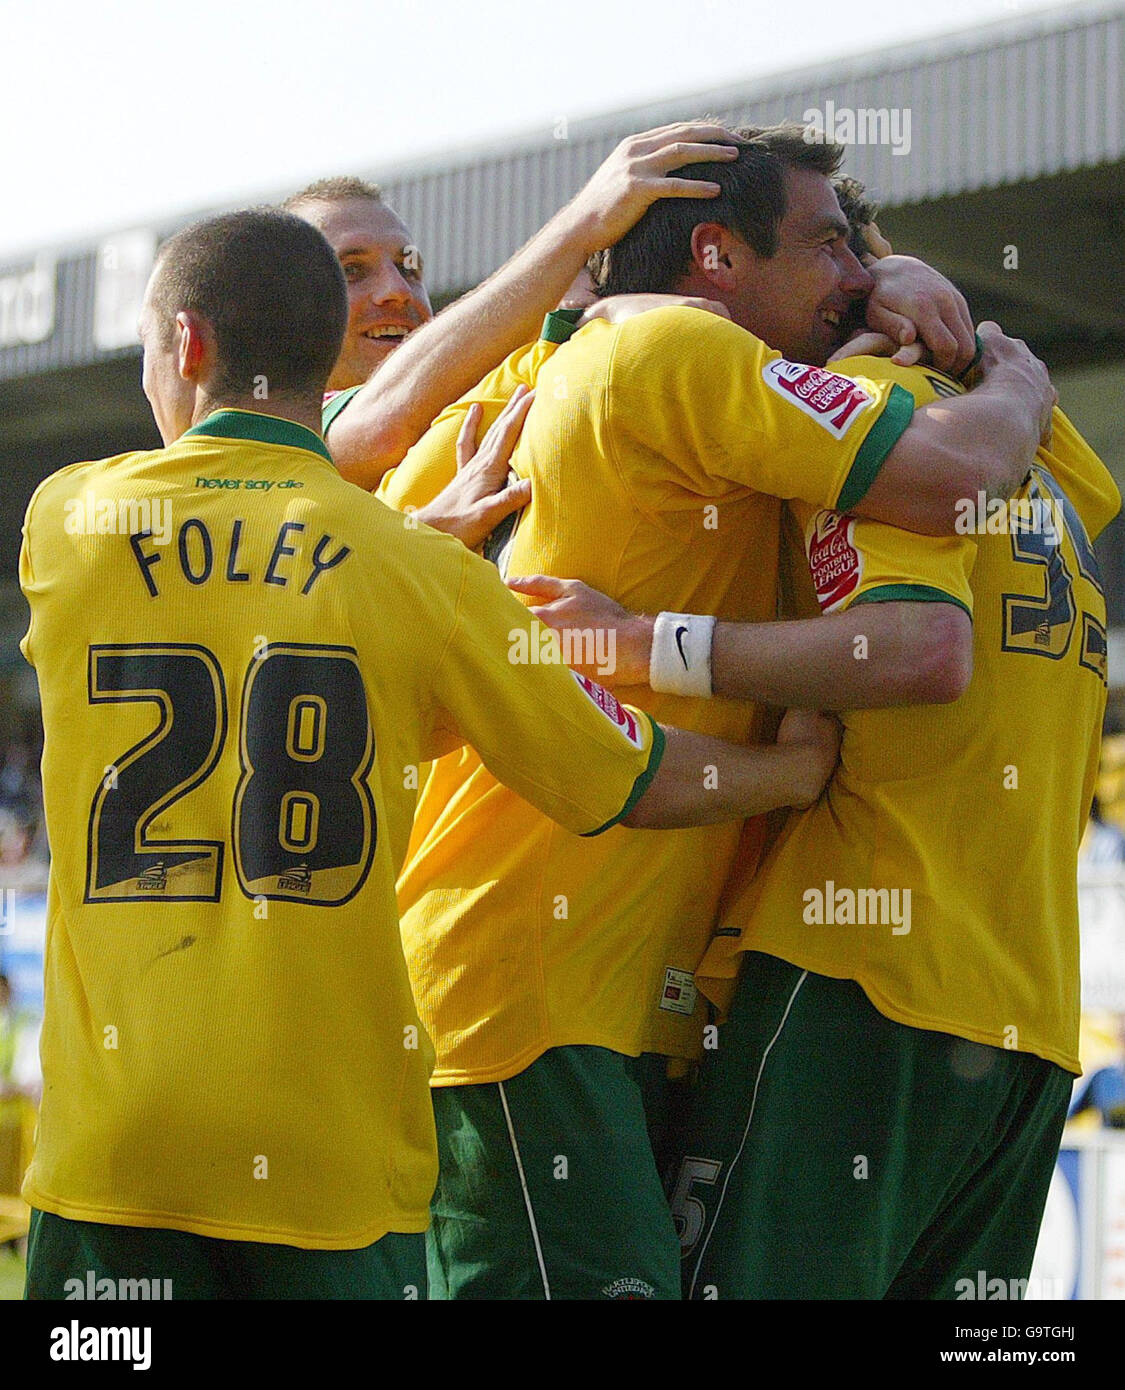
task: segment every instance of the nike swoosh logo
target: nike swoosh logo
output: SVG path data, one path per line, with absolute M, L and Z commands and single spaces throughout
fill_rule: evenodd
M 675 641 L 686 672 L 690 667 L 683 649 L 682 641 L 683 635 L 687 633 L 688 629 L 685 625 L 681 625 L 676 629 L 675 636 Z

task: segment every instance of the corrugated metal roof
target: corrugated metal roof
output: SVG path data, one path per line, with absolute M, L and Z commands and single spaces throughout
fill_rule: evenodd
M 954 35 L 722 89 L 696 93 L 570 125 L 563 140 L 549 132 L 372 172 L 422 248 L 430 292 L 440 295 L 478 283 L 568 199 L 624 134 L 706 111 L 734 124 L 767 124 L 787 117 L 806 121 L 815 109 L 832 129 L 843 113 L 883 113 L 900 121 L 898 143 L 854 143 L 849 148 L 847 171 L 862 179 L 885 206 L 897 206 L 1121 160 L 1125 155 L 1124 5 L 1120 0 L 1041 12 Z M 42 342 L 0 346 L 0 380 L 108 358 L 120 350 L 98 350 L 93 339 L 93 305 L 99 277 L 114 273 L 100 262 L 99 245 L 58 259 L 54 329 Z M 28 271 L 32 256 L 0 271 L 0 318 L 11 286 L 10 277 Z M 156 228 L 164 236 L 190 219 Z

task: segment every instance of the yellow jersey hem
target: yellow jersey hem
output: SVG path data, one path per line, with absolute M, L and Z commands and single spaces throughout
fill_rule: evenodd
M 843 973 L 799 952 L 783 953 L 751 945 L 742 947 L 743 951 L 755 951 L 784 960 L 798 968 L 838 980 L 851 979 L 860 986 L 874 1008 L 884 1016 L 897 1023 L 922 1030 L 940 1032 L 1005 1051 L 1017 1051 L 1037 1056 L 1077 1075 L 1082 1075 L 1082 1067 L 1076 1057 L 1055 1048 L 1048 1047 L 1034 1039 L 1014 1049 L 1005 1047 L 1002 1034 L 992 1033 L 969 1025 L 914 1012 L 894 1002 L 858 975 Z
M 155 1213 L 96 1206 L 89 1207 L 47 1196 L 26 1184 L 21 1196 L 29 1206 L 68 1219 L 110 1225 L 156 1229 L 168 1229 L 223 1240 L 286 1245 L 307 1249 L 345 1250 L 366 1248 L 391 1232 L 410 1234 L 426 1232 L 429 1225 L 429 1211 L 420 1214 L 389 1214 L 373 1225 L 357 1231 L 335 1234 L 252 1226 L 175 1213 Z
M 556 1048 L 571 1046 L 590 1046 L 601 1047 L 619 1054 L 634 1057 L 640 1056 L 645 1049 L 634 1039 L 625 1044 L 621 1038 L 593 1034 L 584 1030 L 574 1034 L 561 1034 L 536 1043 L 514 1057 L 488 1067 L 456 1069 L 435 1068 L 430 1083 L 432 1088 L 448 1086 L 487 1084 L 509 1080 L 525 1070 L 547 1051 Z

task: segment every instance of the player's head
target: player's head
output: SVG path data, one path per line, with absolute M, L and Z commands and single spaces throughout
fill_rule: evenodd
M 853 177 L 840 177 L 833 180 L 839 206 L 849 226 L 848 242 L 852 252 L 862 265 L 869 266 L 881 255 L 889 253 L 890 247 L 879 231 L 875 221 L 879 207 L 868 195 L 864 184 Z M 856 299 L 845 321 L 846 338 L 865 331 L 865 305 L 863 299 Z M 871 243 L 873 239 L 879 248 L 877 254 Z
M 868 195 L 864 184 L 853 177 L 839 177 L 834 180 L 834 187 L 840 208 L 849 225 L 849 243 L 853 254 L 865 264 L 874 258 L 868 240 L 869 228 L 872 234 L 880 236 L 875 221 L 879 207 Z
M 318 180 L 286 200 L 282 207 L 311 222 L 325 236 L 341 263 L 347 284 L 349 313 L 346 337 L 328 385 L 334 390 L 364 383 L 410 331 L 433 318 L 433 312 L 423 281 L 421 258 L 400 218 L 383 200 L 378 185 L 347 177 Z
M 675 291 L 720 300 L 730 311 L 732 319 L 793 359 L 821 365 L 843 340 L 842 324 L 853 301 L 871 291 L 872 279 L 848 247 L 848 225 L 840 210 L 832 182 L 843 157 L 842 147 L 828 142 L 807 142 L 802 125 L 736 129 L 739 157 L 731 162 L 694 164 L 674 172 L 677 176 L 717 182 L 723 190 L 715 200 L 659 199 L 633 229 L 605 254 L 601 282 L 604 293 Z
M 346 298 L 341 270 L 326 241 L 306 221 L 287 213 L 271 210 L 246 210 L 208 219 L 183 230 L 162 246 L 146 291 L 139 327 L 144 353 L 143 385 L 165 443 L 177 438 L 202 414 L 220 404 L 277 414 L 277 406 L 317 409 L 342 340 L 346 321 Z

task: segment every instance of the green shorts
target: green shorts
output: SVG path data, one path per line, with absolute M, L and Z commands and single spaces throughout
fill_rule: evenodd
M 1049 1061 L 891 1022 L 872 1006 L 858 983 L 813 974 L 771 956 L 747 953 L 730 1021 L 720 1028 L 718 1049 L 707 1055 L 684 1132 L 681 1158 L 671 1200 L 683 1248 L 684 1297 L 700 1299 L 954 1299 L 984 1280 L 1003 1279 L 1011 1297 L 1021 1297 L 1029 1273 L 1074 1077 Z
M 367 1248 L 352 1250 L 307 1250 L 282 1245 L 217 1239 L 174 1230 L 121 1226 L 68 1219 L 33 1209 L 28 1240 L 26 1300 L 58 1300 L 122 1298 L 172 1300 L 316 1299 L 321 1300 L 410 1300 L 427 1298 L 424 1237 L 420 1234 L 389 1233 Z
M 633 1059 L 598 1046 L 569 1046 L 549 1050 L 518 1075 L 503 1082 L 435 1088 L 433 1092 L 441 1167 L 427 1243 L 431 1299 L 679 1299 L 679 1245 L 662 1187 L 656 1154 L 677 1085 L 667 1082 L 665 1059 L 651 1056 Z

